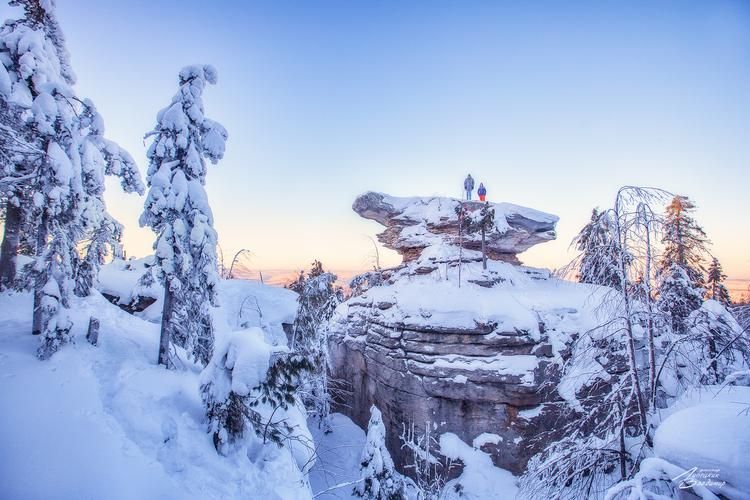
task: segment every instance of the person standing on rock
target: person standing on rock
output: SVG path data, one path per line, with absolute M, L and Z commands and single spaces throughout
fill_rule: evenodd
M 478 190 L 478 193 L 480 201 L 484 202 L 486 197 L 486 189 L 483 184 L 484 183 L 480 183 Z
M 470 173 L 465 180 L 464 183 L 464 188 L 466 195 L 466 200 L 471 200 L 472 198 L 472 194 L 474 187 L 474 180 L 471 175 Z

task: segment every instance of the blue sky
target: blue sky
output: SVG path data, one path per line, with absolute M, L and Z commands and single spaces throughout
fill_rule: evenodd
M 371 244 L 367 238 L 380 230 L 376 223 L 361 220 L 349 209 L 356 195 L 370 189 L 397 195 L 459 195 L 462 180 L 468 171 L 487 185 L 490 200 L 515 202 L 560 215 L 559 241 L 542 245 L 521 256 L 528 264 L 555 267 L 567 261 L 569 240 L 586 221 L 593 206 L 609 206 L 618 186 L 625 184 L 655 185 L 692 197 L 700 206 L 697 216 L 714 242 L 713 249 L 730 276 L 750 279 L 750 224 L 747 219 L 750 152 L 750 2 L 738 1 L 445 2 L 350 1 L 286 2 L 58 0 L 58 11 L 78 78 L 78 94 L 92 98 L 105 118 L 109 136 L 131 151 L 145 173 L 144 133 L 153 127 L 156 113 L 175 94 L 177 73 L 185 64 L 210 63 L 218 67 L 219 83 L 206 91 L 206 115 L 225 124 L 230 135 L 225 159 L 208 173 L 207 187 L 223 249 L 251 248 L 258 268 L 297 268 L 317 257 L 334 269 L 359 269 L 370 266 Z M 154 235 L 136 226 L 143 199 L 118 194 L 113 183 L 108 193 L 109 208 L 126 226 L 125 242 L 130 254 L 145 255 Z

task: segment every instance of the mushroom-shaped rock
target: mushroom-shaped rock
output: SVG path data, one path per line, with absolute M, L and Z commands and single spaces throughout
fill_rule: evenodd
M 475 215 L 486 205 L 482 201 L 465 201 L 443 197 L 397 197 L 375 192 L 368 192 L 359 196 L 353 203 L 353 210 L 361 216 L 386 226 L 386 230 L 378 235 L 378 239 L 387 247 L 399 252 L 407 262 L 417 260 L 428 247 L 453 247 L 457 253 L 459 242 L 464 249 L 477 250 L 481 249 L 481 235 L 477 232 L 459 232 L 459 217 L 456 209 L 462 204 L 467 216 Z M 557 216 L 532 209 L 508 203 L 486 203 L 495 213 L 493 226 L 485 235 L 487 255 L 489 259 L 517 262 L 516 255 L 537 244 L 556 239 L 555 227 L 558 220 Z M 451 252 L 441 252 L 450 257 Z

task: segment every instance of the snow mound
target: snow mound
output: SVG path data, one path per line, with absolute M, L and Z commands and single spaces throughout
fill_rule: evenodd
M 440 438 L 440 453 L 452 460 L 460 460 L 464 466 L 462 474 L 457 478 L 447 483 L 445 487 L 446 500 L 460 499 L 477 500 L 495 499 L 499 500 L 515 498 L 517 493 L 516 478 L 508 471 L 495 467 L 489 454 L 482 452 L 477 445 L 481 442 L 497 442 L 494 437 L 484 436 L 472 447 L 462 441 L 459 437 L 452 433 L 443 433 Z
M 750 419 L 750 387 L 729 386 L 716 393 L 717 388 L 708 388 L 687 398 L 678 404 L 680 408 L 665 419 L 657 429 L 654 439 L 654 449 L 657 456 L 688 470 L 695 468 L 699 470 L 715 470 L 718 476 L 716 481 L 726 481 L 730 486 L 750 494 Z
M 277 346 L 286 343 L 283 325 L 293 323 L 297 307 L 297 293 L 284 288 L 268 286 L 253 280 L 241 280 L 220 280 L 218 288 L 219 294 L 219 306 L 213 314 L 219 324 L 226 324 L 232 329 L 244 329 L 254 327 L 262 328 L 267 341 Z M 141 278 L 149 272 L 154 263 L 154 256 L 138 259 L 123 260 L 117 259 L 101 268 L 96 289 L 116 300 L 118 305 L 127 306 L 143 302 L 145 296 L 155 301 L 142 311 L 135 313 L 138 317 L 154 322 L 159 321 L 162 309 L 163 287 L 157 281 L 145 287 L 141 282 Z

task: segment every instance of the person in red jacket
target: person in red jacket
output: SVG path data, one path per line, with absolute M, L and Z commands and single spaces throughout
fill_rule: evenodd
M 481 182 L 477 192 L 479 196 L 480 201 L 484 202 L 486 197 L 486 189 L 483 184 Z

